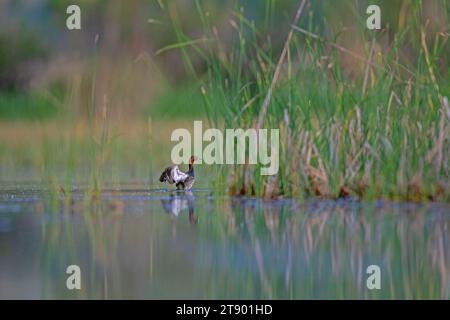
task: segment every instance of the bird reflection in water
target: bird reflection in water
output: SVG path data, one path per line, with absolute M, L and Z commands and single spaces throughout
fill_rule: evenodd
M 195 215 L 194 210 L 194 204 L 195 198 L 192 191 L 177 191 L 170 194 L 169 198 L 163 199 L 161 201 L 162 206 L 165 212 L 169 214 L 172 217 L 178 217 L 181 211 L 188 209 L 189 216 L 189 220 L 190 224 L 196 224 L 198 220 Z

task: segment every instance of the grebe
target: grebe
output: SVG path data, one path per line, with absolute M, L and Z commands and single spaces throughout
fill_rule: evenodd
M 175 184 L 178 189 L 190 190 L 195 181 L 194 167 L 194 163 L 198 158 L 194 156 L 191 156 L 189 162 L 189 168 L 187 172 L 181 171 L 177 165 L 174 165 L 166 168 L 161 175 L 159 179 L 160 182 L 167 182 L 170 184 Z

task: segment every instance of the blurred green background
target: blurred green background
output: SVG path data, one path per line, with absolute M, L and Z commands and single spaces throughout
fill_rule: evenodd
M 279 52 L 289 28 L 289 23 L 298 5 L 297 1 L 283 0 L 251 1 L 150 1 L 139 0 L 123 1 L 82 1 L 48 0 L 25 1 L 3 0 L 0 4 L 0 117 L 2 121 L 29 119 L 49 119 L 58 115 L 65 96 L 78 79 L 83 90 L 89 91 L 92 69 L 97 68 L 98 81 L 95 93 L 100 96 L 113 93 L 121 98 L 110 99 L 114 109 L 122 108 L 127 115 L 165 117 L 202 117 L 204 113 L 198 88 L 189 76 L 183 63 L 182 53 L 178 50 L 168 50 L 156 55 L 159 49 L 178 42 L 173 20 L 176 16 L 176 22 L 186 35 L 194 39 L 202 37 L 204 29 L 198 10 L 199 4 L 222 37 L 224 47 L 231 46 L 233 38 L 230 18 L 234 10 L 243 10 L 246 16 L 270 42 L 274 53 Z M 342 36 L 342 42 L 353 47 L 364 46 L 356 27 L 365 23 L 368 1 L 311 1 L 308 5 L 310 10 L 315 12 L 313 24 L 320 35 L 341 30 L 356 29 Z M 389 26 L 389 33 L 394 34 L 405 27 L 407 17 L 411 14 L 412 1 L 391 0 L 387 1 L 369 1 L 382 6 L 382 27 Z M 423 1 L 424 13 L 423 19 L 428 21 L 430 32 L 434 29 L 448 30 L 448 23 L 442 0 Z M 82 31 L 68 31 L 65 25 L 67 6 L 74 3 L 82 7 Z M 199 72 L 205 69 L 204 60 L 193 59 Z M 302 26 L 308 23 L 307 19 L 303 19 Z M 183 102 L 190 101 L 188 108 Z M 85 107 L 79 106 L 81 113 Z M 99 40 L 95 44 L 96 34 Z

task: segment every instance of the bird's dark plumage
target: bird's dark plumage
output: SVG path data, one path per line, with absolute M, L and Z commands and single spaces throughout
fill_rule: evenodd
M 159 179 L 160 182 L 167 182 L 170 184 L 175 184 L 178 189 L 183 189 L 187 190 L 191 189 L 195 181 L 194 163 L 197 157 L 191 156 L 189 164 L 189 169 L 186 173 L 180 170 L 177 165 L 174 165 L 166 168 L 161 175 Z

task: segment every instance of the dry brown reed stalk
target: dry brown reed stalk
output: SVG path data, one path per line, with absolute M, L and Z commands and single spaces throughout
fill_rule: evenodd
M 429 74 L 436 91 L 438 95 L 440 101 L 442 101 L 442 96 L 440 93 L 439 85 L 438 84 L 432 67 L 429 55 L 429 52 L 426 43 L 426 37 L 423 28 L 421 30 L 421 45 L 424 52 L 424 54 Z
M 365 72 L 364 76 L 362 92 L 364 96 L 366 91 L 369 76 L 370 68 L 370 64 L 372 60 L 374 50 L 376 42 L 375 38 L 373 38 L 372 41 L 370 49 L 369 56 L 367 60 Z
M 293 34 L 293 30 L 291 27 L 285 42 L 274 72 L 271 82 L 266 94 L 262 105 L 259 114 L 258 119 L 255 125 L 257 130 L 258 129 L 262 128 L 268 108 L 272 98 L 272 94 L 280 76 L 281 68 L 288 53 L 289 45 L 291 41 Z M 278 196 L 280 191 L 278 185 L 278 178 L 275 176 L 271 176 L 266 179 L 264 185 L 264 198 L 269 199 Z M 297 9 L 295 16 L 293 20 L 293 25 L 297 24 L 302 14 L 304 7 L 306 3 L 306 0 L 302 0 L 300 4 Z M 246 177 L 251 175 L 252 173 L 249 167 L 245 165 L 244 172 L 244 176 Z M 243 111 L 249 107 L 253 101 L 251 100 L 244 106 Z M 247 182 L 248 181 L 244 181 L 244 190 L 248 189 Z
M 313 141 L 311 136 L 307 130 L 304 141 L 306 146 L 307 146 L 303 155 L 303 166 L 305 171 L 306 177 L 310 184 L 311 190 L 315 195 L 320 196 L 325 196 L 329 194 L 328 179 L 323 161 L 317 148 Z M 314 158 L 317 161 L 318 167 L 313 166 L 311 162 Z
M 425 160 L 430 163 L 434 163 L 435 168 L 437 173 L 441 170 L 443 165 L 444 151 L 444 143 L 446 139 L 449 139 L 449 134 L 447 131 L 446 120 L 446 116 L 450 122 L 450 111 L 448 103 L 448 98 L 443 96 L 442 100 L 442 104 L 440 112 L 441 113 L 438 130 L 438 135 L 435 141 L 433 148 L 429 151 L 425 157 Z
M 358 60 L 362 61 L 371 66 L 379 70 L 387 73 L 393 76 L 396 80 L 401 80 L 397 75 L 391 72 L 384 67 L 378 64 L 373 62 L 362 56 L 357 54 L 350 50 L 344 47 L 333 42 L 327 40 L 321 37 L 298 26 L 292 25 L 291 28 L 311 37 L 312 38 L 324 43 L 326 43 L 339 50 L 342 52 L 347 54 Z M 417 76 L 410 70 L 401 64 L 397 63 L 393 63 L 395 64 L 414 78 Z
M 260 111 L 256 127 L 258 129 L 262 127 L 268 107 L 270 103 L 272 97 L 272 93 L 275 86 L 278 81 L 279 76 L 281 71 L 281 66 L 283 65 L 293 34 L 293 27 L 289 30 L 288 36 L 285 42 L 279 59 L 270 85 L 268 89 Z M 298 8 L 295 16 L 293 21 L 293 25 L 297 24 L 301 15 L 303 11 L 304 5 L 306 4 L 306 0 L 302 0 Z

